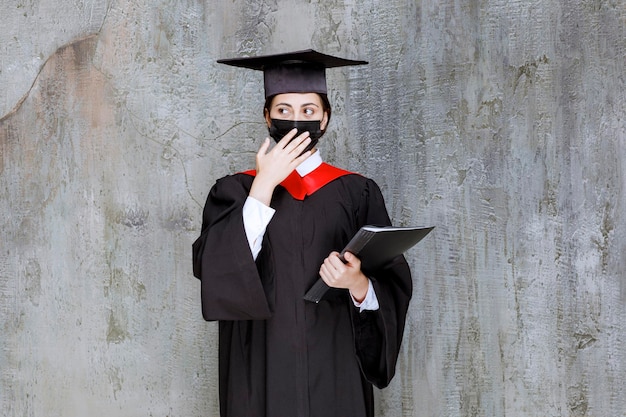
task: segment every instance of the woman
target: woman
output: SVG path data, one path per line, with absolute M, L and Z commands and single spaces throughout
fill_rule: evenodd
M 256 170 L 223 177 L 211 189 L 204 209 L 201 235 L 193 245 L 194 275 L 200 279 L 203 317 L 207 320 L 219 320 L 219 358 L 220 412 L 222 417 L 283 417 L 294 416 L 353 417 L 374 416 L 373 386 L 386 387 L 394 374 L 412 287 L 410 271 L 402 255 L 378 270 L 362 271 L 358 257 L 348 253 L 342 263 L 338 253 L 362 225 L 389 225 L 390 221 L 378 186 L 371 180 L 324 163 L 314 145 L 326 130 L 331 114 L 326 87 L 325 68 L 366 63 L 333 57 L 310 50 L 278 55 L 217 61 L 225 64 L 263 70 L 266 99 L 264 114 L 271 136 L 278 141 L 270 150 L 269 138 L 264 141 L 256 156 Z M 302 297 L 320 277 L 334 290 L 319 303 L 306 302 Z

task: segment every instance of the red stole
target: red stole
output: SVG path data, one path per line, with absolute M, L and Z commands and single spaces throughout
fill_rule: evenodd
M 342 176 L 354 173 L 333 166 L 323 162 L 320 166 L 302 178 L 295 169 L 280 185 L 290 193 L 292 197 L 298 200 L 303 200 L 307 195 L 311 195 L 315 192 L 334 180 Z M 242 173 L 249 175 L 256 176 L 256 170 L 249 170 Z

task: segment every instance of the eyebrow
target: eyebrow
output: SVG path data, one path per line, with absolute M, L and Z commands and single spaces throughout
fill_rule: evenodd
M 277 103 L 272 107 L 284 106 L 286 106 L 292 108 L 294 107 L 292 105 L 288 103 L 283 102 L 281 103 Z M 317 104 L 312 102 L 310 103 L 305 103 L 300 106 L 301 107 L 314 106 L 319 108 L 320 106 Z

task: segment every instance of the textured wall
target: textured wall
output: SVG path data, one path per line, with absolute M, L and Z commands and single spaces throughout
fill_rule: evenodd
M 211 183 L 224 174 L 253 167 L 253 155 L 263 139 L 261 75 L 217 66 L 215 58 L 309 48 L 371 61 L 368 67 L 337 70 L 329 74 L 334 117 L 321 149 L 327 161 L 366 174 L 381 184 L 394 223 L 436 225 L 436 231 L 407 255 L 414 272 L 415 291 L 396 380 L 378 395 L 379 416 L 626 416 L 626 163 L 626 4 L 621 0 L 504 1 L 406 0 L 373 1 L 237 0 L 225 2 L 121 0 L 69 2 L 36 0 L 0 3 L 0 212 L 0 409 L 5 416 L 217 416 L 216 324 L 201 321 L 197 281 L 191 275 L 190 244 L 199 232 L 202 205 Z

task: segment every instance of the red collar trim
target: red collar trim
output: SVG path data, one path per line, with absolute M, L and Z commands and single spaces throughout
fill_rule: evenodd
M 329 183 L 342 176 L 348 175 L 353 173 L 333 166 L 323 162 L 322 164 L 306 176 L 302 177 L 294 170 L 280 185 L 284 187 L 296 200 L 303 200 L 307 195 L 311 195 Z M 247 175 L 256 176 L 256 171 L 254 170 L 242 172 Z

